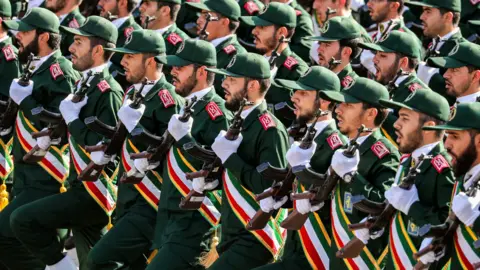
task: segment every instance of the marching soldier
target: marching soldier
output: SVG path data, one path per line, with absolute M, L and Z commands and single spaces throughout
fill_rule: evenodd
M 14 139 L 12 153 L 14 160 L 14 198 L 10 203 L 0 214 L 0 249 L 9 252 L 0 252 L 0 261 L 10 269 L 45 269 L 45 263 L 34 257 L 19 241 L 14 235 L 10 223 L 10 217 L 13 211 L 29 203 L 57 193 L 64 190 L 63 185 L 68 175 L 67 166 L 64 162 L 65 152 L 64 142 L 50 148 L 44 159 L 37 163 L 30 164 L 23 161 L 23 156 L 35 147 L 36 141 L 30 134 L 41 130 L 47 125 L 38 118 L 38 115 L 32 115 L 32 109 L 40 107 L 57 112 L 60 103 L 69 93 L 73 92 L 75 82 L 79 78 L 78 74 L 72 67 L 72 63 L 63 57 L 59 49 L 60 42 L 59 21 L 55 14 L 43 8 L 33 8 L 19 21 L 2 21 L 8 28 L 18 31 L 17 38 L 20 45 L 18 58 L 23 64 L 31 53 L 40 58 L 32 60 L 30 67 L 31 76 L 26 75 L 30 80 L 27 86 L 23 86 L 23 82 L 16 79 L 11 83 L 9 95 L 12 102 L 19 105 L 19 110 L 16 118 L 15 127 L 9 127 L 1 132 L 14 132 Z
M 187 122 L 182 122 L 177 114 L 173 115 L 168 125 L 168 131 L 176 142 L 169 151 L 166 158 L 163 162 L 162 176 L 163 180 L 162 193 L 159 204 L 155 232 L 154 247 L 158 249 L 158 253 L 146 269 L 174 269 L 197 268 L 197 257 L 203 252 L 208 250 L 208 242 L 212 235 L 212 229 L 219 224 L 220 213 L 217 207 L 215 199 L 205 199 L 199 211 L 187 211 L 179 209 L 179 202 L 192 188 L 192 183 L 186 179 L 186 173 L 201 169 L 203 163 L 183 151 L 183 145 L 190 142 L 210 146 L 221 129 L 227 129 L 232 114 L 225 108 L 225 101 L 217 95 L 213 88 L 214 74 L 207 70 L 216 66 L 216 54 L 214 46 L 206 41 L 189 39 L 184 42 L 175 55 L 164 57 L 160 56 L 155 59 L 160 62 L 172 66 L 172 75 L 176 93 L 185 98 L 188 103 L 197 100 L 192 107 L 193 113 Z M 148 159 L 137 159 L 134 166 L 140 171 L 151 170 L 155 165 L 149 164 Z
M 251 33 L 254 27 L 249 26 L 241 23 L 237 32 L 238 39 L 240 44 L 249 52 L 257 52 L 255 47 L 254 38 Z M 262 1 L 258 0 L 239 0 L 239 5 L 241 9 L 241 16 L 255 16 L 265 9 L 265 6 Z
M 308 69 L 308 65 L 290 49 L 288 42 L 292 37 L 294 33 L 296 25 L 296 14 L 293 8 L 284 4 L 274 2 L 269 4 L 265 11 L 257 16 L 244 16 L 240 18 L 244 23 L 250 26 L 255 26 L 252 32 L 254 36 L 256 49 L 267 58 L 270 64 L 272 78 L 296 80 Z M 290 119 L 291 112 L 284 113 L 274 108 L 283 103 L 290 104 L 291 91 L 285 88 L 272 85 L 267 93 L 265 98 L 268 104 L 270 111 L 275 113 L 275 116 L 285 125 L 290 125 L 293 118 Z
M 124 267 L 129 267 L 133 269 L 144 269 L 152 244 L 162 180 L 160 168 L 146 174 L 140 183 L 132 183 L 124 182 L 123 177 L 119 182 L 116 210 L 116 220 L 115 225 L 94 247 L 89 254 L 88 269 L 118 269 Z M 109 50 L 123 54 L 122 65 L 126 72 L 126 78 L 132 84 L 127 93 L 127 97 L 131 97 L 135 92 L 143 91 L 135 94 L 144 96 L 144 103 L 138 109 L 130 108 L 130 102 L 124 104 L 118 113 L 119 118 L 130 133 L 137 127 L 144 128 L 154 135 L 161 136 L 167 128 L 168 122 L 173 114 L 177 113 L 183 102 L 182 98 L 176 94 L 172 85 L 168 83 L 162 71 L 163 65 L 155 61 L 154 56 L 165 54 L 166 48 L 161 34 L 152 30 L 137 30 L 132 33 L 132 39 L 123 47 Z M 134 161 L 130 158 L 130 154 L 146 150 L 149 145 L 134 136 L 129 136 L 121 150 L 122 160 L 119 171 L 120 176 L 135 173 Z M 154 84 L 142 86 L 142 81 L 145 77 Z
M 392 184 L 395 174 L 395 170 L 399 160 L 399 152 L 381 133 L 380 128 L 387 115 L 387 110 L 380 105 L 379 100 L 388 98 L 388 92 L 385 87 L 374 81 L 364 78 L 357 78 L 341 92 L 324 91 L 319 93 L 321 97 L 335 102 L 341 102 L 335 110 L 339 130 L 351 140 L 355 138 L 361 125 L 374 131 L 370 133 L 361 133 L 356 141 L 360 146 L 351 159 L 342 153 L 346 150 L 340 149 L 335 152 L 332 158 L 331 169 L 344 180 L 338 183 L 331 202 L 332 224 L 332 245 L 329 256 L 330 260 L 330 269 L 344 269 L 348 267 L 362 269 L 379 269 L 388 250 L 384 238 L 378 238 L 370 242 L 356 259 L 340 259 L 336 257 L 337 251 L 353 238 L 353 233 L 349 229 L 347 224 L 357 223 L 366 217 L 366 214 L 353 207 L 352 197 L 361 195 L 370 200 L 383 203 L 385 190 Z
M 239 20 L 241 13 L 240 7 L 235 0 L 207 0 L 202 3 L 198 2 L 185 3 L 188 5 L 201 10 L 200 16 L 197 20 L 197 34 L 200 38 L 211 42 L 215 47 L 217 55 L 217 68 L 225 68 L 230 62 L 233 57 L 237 54 L 247 52 L 240 44 L 237 39 L 236 31 L 240 24 Z M 225 97 L 222 88 L 223 75 L 216 75 L 214 85 L 218 95 Z M 209 16 L 215 17 L 216 19 L 210 21 L 208 20 Z M 201 31 L 205 28 L 206 33 Z

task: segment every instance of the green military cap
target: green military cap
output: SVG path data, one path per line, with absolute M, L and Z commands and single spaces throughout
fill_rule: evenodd
M 133 54 L 148 53 L 152 53 L 156 55 L 163 54 L 166 52 L 165 42 L 161 34 L 153 30 L 147 30 L 141 29 L 139 30 L 134 30 L 131 34 L 126 40 L 123 47 L 113 48 L 105 48 L 107 50 L 123 54 Z
M 480 26 L 480 20 L 469 20 L 468 23 L 475 26 Z
M 424 130 L 464 130 L 473 129 L 480 130 L 480 102 L 472 102 L 470 103 L 466 103 L 458 104 L 454 112 L 453 118 L 443 125 L 423 127 Z
M 197 64 L 205 66 L 216 66 L 217 63 L 216 58 L 216 51 L 214 46 L 209 42 L 202 40 L 190 39 L 186 39 L 180 46 L 177 51 L 175 55 L 161 56 L 155 56 L 156 61 L 162 63 L 166 64 L 170 66 L 184 66 L 192 64 Z
M 257 79 L 266 79 L 271 77 L 270 66 L 266 58 L 261 55 L 253 53 L 242 53 L 234 56 L 230 62 L 225 69 L 207 68 L 211 72 L 231 77 L 245 77 Z
M 203 2 L 188 2 L 185 4 L 198 9 L 210 11 L 219 13 L 228 18 L 233 20 L 238 21 L 241 15 L 241 10 L 239 4 L 234 0 L 206 0 Z
M 246 24 L 250 26 L 268 26 L 273 25 L 284 26 L 292 28 L 296 27 L 297 18 L 295 10 L 291 6 L 282 3 L 272 2 L 266 7 L 265 11 L 257 16 L 243 16 L 239 18 Z
M 449 54 L 448 56 L 442 57 L 437 57 L 429 58 L 427 62 L 431 66 L 442 68 L 457 68 L 466 66 L 470 65 L 476 67 L 480 67 L 480 46 L 474 43 L 468 42 L 463 42 L 456 45 Z
M 442 8 L 455 12 L 461 12 L 461 0 L 425 0 L 421 1 L 405 1 L 405 4 L 408 4 L 418 6 L 436 8 Z
M 377 51 L 389 53 L 399 53 L 412 58 L 421 59 L 420 51 L 421 53 L 421 48 L 417 41 L 416 42 L 416 37 L 412 34 L 396 30 L 389 33 L 389 34 L 377 43 L 369 43 L 363 42 L 358 45 L 362 48 L 367 49 L 374 51 Z
M 320 30 L 322 36 L 308 37 L 305 39 L 316 41 L 320 41 L 329 42 L 342 40 L 347 39 L 351 39 L 361 37 L 362 32 L 358 26 L 353 19 L 346 16 L 338 16 L 332 18 L 328 20 Z
M 11 4 L 9 0 L 0 0 L 0 15 L 6 17 L 11 17 L 12 15 L 12 11 Z
M 115 44 L 117 42 L 118 32 L 117 28 L 108 20 L 102 17 L 98 16 L 89 16 L 83 25 L 78 28 L 73 28 L 61 26 L 62 30 L 63 30 L 74 35 L 89 37 L 96 37 Z
M 320 66 L 311 67 L 296 81 L 281 79 L 277 79 L 276 83 L 281 85 L 281 86 L 295 90 L 321 91 L 333 91 L 340 92 L 340 81 L 338 77 L 335 73 L 328 69 Z
M 385 99 L 389 99 L 389 94 L 387 88 L 381 84 L 367 78 L 359 77 L 346 86 L 343 91 L 324 91 L 320 92 L 320 97 L 324 99 L 330 100 L 335 102 L 348 103 L 359 103 L 363 102 L 375 106 L 381 106 L 378 100 Z
M 413 92 L 402 102 L 391 101 L 387 98 L 382 99 L 380 102 L 383 106 L 391 108 L 398 110 L 403 108 L 423 113 L 427 115 L 435 118 L 439 120 L 446 121 L 449 119 L 450 111 L 450 107 L 448 101 L 444 97 L 437 93 L 429 89 L 418 89 Z
M 5 25 L 10 29 L 23 32 L 39 29 L 54 33 L 59 33 L 59 29 L 60 23 L 58 17 L 54 13 L 49 10 L 42 8 L 35 7 L 26 12 L 26 13 L 20 21 L 10 20 L 4 21 Z

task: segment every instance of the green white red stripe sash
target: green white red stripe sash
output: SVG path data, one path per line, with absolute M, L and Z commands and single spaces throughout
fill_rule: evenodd
M 112 181 L 103 170 L 102 173 L 98 180 L 93 182 L 91 181 L 84 181 L 82 182 L 86 190 L 97 203 L 105 212 L 110 217 L 116 206 L 117 192 L 117 188 L 112 182 Z M 91 161 L 90 156 L 80 145 L 76 143 L 73 137 L 69 134 L 68 136 L 72 159 L 75 170 L 79 174 L 86 168 Z
M 229 204 L 237 217 L 244 226 L 246 226 L 260 208 L 259 204 L 255 201 L 254 196 L 250 191 L 246 190 L 230 171 L 226 168 L 223 174 L 223 188 Z M 272 218 L 271 217 L 265 228 L 260 230 L 252 231 L 251 232 L 272 254 L 276 258 L 283 245 L 285 238 L 285 233 L 280 229 L 279 224 L 282 220 L 281 218 L 277 220 Z M 280 211 L 287 211 L 287 209 L 280 209 Z M 282 212 L 281 216 L 284 216 Z
M 0 179 L 2 182 L 5 181 L 13 170 L 14 164 L 10 153 L 11 153 L 13 138 L 11 138 L 8 143 L 5 143 L 1 138 L 0 141 Z
M 192 181 L 186 179 L 185 173 L 189 172 L 193 172 L 197 171 L 188 161 L 184 156 L 179 148 L 172 146 L 167 156 L 167 168 L 169 177 L 174 185 L 181 194 L 182 196 L 186 196 L 192 189 Z M 216 199 L 212 192 L 208 192 L 204 199 L 199 211 L 206 220 L 214 227 L 218 226 L 220 219 L 221 214 L 218 209 L 220 209 L 220 204 Z
M 67 178 L 69 171 L 69 166 L 68 145 L 63 146 L 60 150 L 58 147 L 52 145 L 45 156 L 38 164 L 48 173 L 62 185 Z M 24 115 L 22 111 L 18 111 L 15 127 L 17 137 L 21 145 L 25 152 L 30 152 L 36 144 L 36 140 L 30 134 L 34 132 L 38 132 Z
M 156 172 L 152 170 L 146 173 L 145 176 L 140 183 L 134 185 L 137 190 L 148 203 L 158 212 L 158 204 L 160 199 L 161 191 L 160 189 L 163 182 L 163 180 L 160 175 Z M 127 172 L 134 168 L 134 161 L 130 158 L 130 154 L 139 152 L 137 148 L 133 144 L 128 138 L 124 143 L 122 149 L 122 165 L 124 169 L 124 172 Z

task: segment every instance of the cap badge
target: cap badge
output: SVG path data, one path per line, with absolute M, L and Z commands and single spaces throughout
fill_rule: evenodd
M 410 93 L 404 101 L 403 103 L 405 103 L 413 98 L 417 91 L 414 91 Z
M 457 53 L 459 49 L 459 44 L 458 42 L 454 42 L 456 43 L 452 50 L 449 52 L 448 56 L 451 56 Z
M 312 67 L 308 68 L 308 70 L 302 75 L 299 77 L 303 78 L 307 76 L 312 72 L 312 68 L 310 68 Z
M 325 22 L 323 26 L 320 30 L 321 33 L 326 33 L 328 31 L 329 27 L 329 21 L 328 21 L 326 22 Z
M 131 35 L 128 35 L 126 39 L 124 44 L 126 45 L 130 43 L 131 42 L 133 38 L 133 34 L 129 34 Z
M 177 50 L 176 53 L 177 54 L 181 53 L 184 49 L 185 47 L 185 42 L 182 42 L 182 43 Z
M 449 121 L 450 121 L 455 117 L 457 110 L 456 104 L 452 106 L 451 105 L 450 110 Z
M 226 68 L 228 68 L 226 69 L 230 68 L 235 64 L 236 60 L 236 56 L 237 55 L 233 56 L 231 60 L 227 66 Z

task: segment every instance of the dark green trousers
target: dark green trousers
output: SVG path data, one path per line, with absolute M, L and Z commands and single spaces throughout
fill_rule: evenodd
M 108 223 L 108 217 L 102 209 L 81 185 L 70 188 L 67 192 L 46 197 L 20 207 L 12 213 L 11 220 L 12 228 L 16 236 L 35 256 L 48 265 L 54 264 L 61 260 L 64 256 L 62 253 L 64 247 L 62 241 L 59 241 L 57 230 L 63 228 L 71 228 L 73 233 L 79 261 L 80 263 L 80 269 L 87 269 L 86 265 L 87 255 L 90 250 L 106 231 L 105 227 Z

